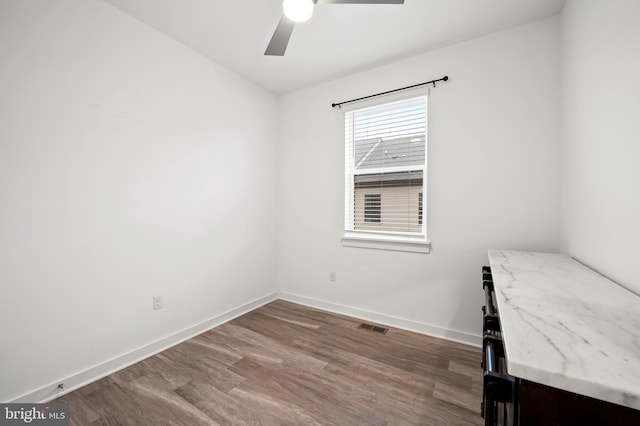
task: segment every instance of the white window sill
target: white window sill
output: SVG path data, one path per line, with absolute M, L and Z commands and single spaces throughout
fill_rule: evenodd
M 347 231 L 341 240 L 343 246 L 347 247 L 351 247 L 375 249 L 410 252 L 418 253 L 429 254 L 431 249 L 431 243 L 422 236 L 365 232 Z

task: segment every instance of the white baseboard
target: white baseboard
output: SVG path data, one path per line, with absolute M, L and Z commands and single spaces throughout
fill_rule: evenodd
M 320 300 L 285 292 L 277 292 L 259 298 L 199 323 L 186 328 L 146 345 L 77 373 L 35 390 L 29 392 L 6 402 L 13 403 L 45 403 L 116 372 L 176 345 L 277 299 L 285 300 L 314 308 L 358 318 L 389 326 L 440 338 L 473 346 L 480 347 L 482 342 L 482 336 L 414 321 Z M 65 388 L 62 392 L 57 387 L 59 383 L 64 383 Z
M 278 293 L 273 293 L 249 302 L 199 323 L 186 328 L 134 350 L 101 363 L 87 369 L 25 394 L 7 402 L 18 403 L 45 403 L 136 363 L 220 325 L 277 299 Z M 64 383 L 64 391 L 57 390 L 58 383 Z
M 482 336 L 461 331 L 449 329 L 425 323 L 405 319 L 352 307 L 329 302 L 285 292 L 279 292 L 278 298 L 284 300 L 331 312 L 354 317 L 405 330 L 461 343 L 476 347 L 482 347 Z

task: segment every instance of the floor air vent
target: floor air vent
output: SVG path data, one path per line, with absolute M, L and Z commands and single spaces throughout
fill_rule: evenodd
M 379 333 L 384 334 L 388 331 L 388 328 L 386 328 L 366 323 L 361 323 L 358 328 L 360 328 L 372 331 Z

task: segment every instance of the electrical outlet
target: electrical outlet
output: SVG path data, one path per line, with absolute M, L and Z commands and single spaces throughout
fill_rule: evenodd
M 330 272 L 330 281 L 335 282 L 336 280 L 336 272 Z
M 153 309 L 156 310 L 161 309 L 163 306 L 163 301 L 162 296 L 154 296 L 153 299 Z

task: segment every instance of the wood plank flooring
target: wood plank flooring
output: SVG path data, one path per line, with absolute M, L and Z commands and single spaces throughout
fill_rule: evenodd
M 480 408 L 482 376 L 479 349 L 393 328 L 384 334 L 358 328 L 360 320 L 317 310 L 278 300 L 156 355 L 62 397 L 58 401 L 70 403 L 71 425 L 423 425 L 481 425 Z

